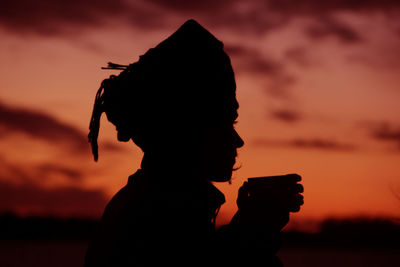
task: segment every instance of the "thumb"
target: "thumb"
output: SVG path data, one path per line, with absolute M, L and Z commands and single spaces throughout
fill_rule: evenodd
M 249 193 L 248 188 L 248 183 L 246 182 L 244 182 L 242 186 L 239 188 L 238 193 L 237 201 L 236 202 L 239 209 L 242 207 L 247 205 Z

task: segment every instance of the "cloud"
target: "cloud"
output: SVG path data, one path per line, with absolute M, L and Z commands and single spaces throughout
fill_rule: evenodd
M 211 10 L 220 11 L 227 7 L 231 6 L 233 4 L 239 1 L 233 0 L 221 0 L 217 1 L 211 0 L 198 1 L 190 0 L 150 0 L 148 1 L 169 9 L 179 11 L 185 12 L 193 10 L 196 10 L 200 12 L 209 11 Z
M 189 1 L 177 0 L 170 1 L 166 0 L 151 0 L 150 2 L 167 11 L 170 16 L 176 16 L 184 18 L 193 18 L 198 19 L 200 23 L 204 23 L 215 28 L 222 28 L 237 32 L 249 34 L 257 34 L 264 33 L 285 25 L 291 19 L 283 14 L 269 12 L 267 1 L 259 0 L 250 1 L 242 0 L 221 0 L 217 1 L 209 0 L 201 1 L 187 0 Z
M 345 23 L 341 22 L 336 19 L 327 17 L 318 20 L 318 23 L 314 23 L 307 28 L 306 31 L 307 36 L 315 40 L 323 39 L 330 36 L 334 36 L 344 43 L 355 43 L 363 41 L 359 33 L 351 27 Z
M 114 1 L 102 0 L 98 1 L 88 0 L 81 1 L 77 0 L 63 1 L 65 0 L 44 0 L 39 2 L 27 0 L 6 0 L 2 2 L 2 8 L 0 12 L 0 21 L 2 26 L 8 30 L 25 33 L 36 33 L 46 35 L 50 35 L 64 31 L 66 26 L 73 25 L 81 27 L 92 25 L 97 25 L 101 24 L 101 17 L 108 13 L 120 13 L 124 6 L 123 1 L 118 0 Z
M 24 34 L 51 35 L 69 34 L 73 36 L 85 29 L 109 25 L 111 21 L 120 21 L 127 20 L 136 25 L 150 28 L 161 25 L 162 16 L 155 10 L 148 9 L 145 4 L 139 5 L 135 3 L 144 1 L 106 0 L 43 0 L 39 1 L 23 0 L 3 0 L 0 12 L 0 26 L 9 31 Z
M 304 47 L 296 46 L 291 48 L 290 48 L 284 52 L 285 59 L 289 60 L 289 61 L 293 62 L 301 67 L 306 67 L 312 65 L 314 62 L 310 59 L 309 54 L 306 48 Z
M 22 134 L 29 138 L 27 146 L 28 150 L 21 153 L 35 153 L 36 145 L 32 143 L 35 139 L 43 141 L 50 145 L 55 152 L 75 157 L 78 156 L 88 156 L 91 154 L 87 134 L 83 132 L 73 125 L 59 120 L 50 114 L 26 108 L 10 106 L 0 102 L 0 136 L 4 138 L 11 137 L 17 134 Z M 71 178 L 78 178 L 79 175 L 73 171 L 61 166 L 51 166 L 47 165 L 40 168 L 44 171 L 61 174 Z M 119 146 L 113 142 L 99 140 L 99 146 L 101 151 L 116 152 L 122 152 L 126 150 L 123 146 Z M 29 150 L 30 143 L 33 149 Z
M 396 0 L 386 0 L 382 1 L 368 0 L 364 1 L 360 0 L 355 0 L 351 1 L 345 0 L 330 1 L 308 0 L 303 1 L 291 0 L 256 0 L 252 1 L 240 0 L 222 0 L 218 1 L 208 0 L 203 1 L 187 0 L 151 0 L 152 3 L 177 14 L 192 15 L 197 15 L 211 24 L 215 26 L 231 27 L 234 26 L 239 29 L 247 28 L 247 31 L 262 32 L 278 28 L 286 24 L 294 18 L 299 17 L 312 17 L 318 20 L 339 12 L 349 12 L 354 13 L 371 12 L 383 12 L 390 13 L 394 10 L 400 10 L 400 3 Z
M 89 28 L 97 28 L 117 22 L 126 26 L 126 22 L 136 28 L 148 29 L 163 28 L 167 27 L 169 21 L 174 21 L 178 18 L 185 19 L 194 18 L 210 26 L 218 28 L 228 28 L 234 32 L 261 34 L 287 25 L 293 19 L 306 16 L 312 18 L 318 23 L 321 17 L 326 17 L 338 12 L 345 12 L 358 13 L 372 11 L 391 13 L 395 10 L 399 10 L 400 2 L 393 0 L 375 1 L 371 0 L 363 1 L 359 0 L 349 1 L 344 0 L 334 1 L 326 1 L 308 0 L 299 2 L 294 0 L 256 0 L 252 1 L 240 0 L 221 0 L 217 1 L 207 0 L 202 1 L 186 0 L 137 0 L 133 1 L 125 0 L 44 0 L 40 1 L 22 0 L 3 0 L 0 12 L 0 26 L 9 31 L 24 34 L 53 35 L 68 34 L 72 36 Z M 325 25 L 325 30 L 320 29 L 311 31 L 314 36 L 319 36 L 327 34 L 335 34 L 345 40 L 353 38 L 350 31 L 345 29 L 343 24 L 337 25 Z
M 26 164 L 22 166 L 18 165 L 19 164 L 14 164 L 6 160 L 4 156 L 0 154 L 0 176 L 4 178 L 4 177 L 14 181 L 15 182 L 25 182 L 32 181 L 31 176 L 31 172 L 26 170 L 27 169 L 27 165 Z
M 375 139 L 376 140 L 386 142 L 391 142 L 396 144 L 399 150 L 400 150 L 400 126 L 394 126 L 394 125 L 387 122 L 382 122 L 380 123 L 374 123 L 370 125 L 371 137 Z
M 81 171 L 65 166 L 53 163 L 43 163 L 36 167 L 36 168 L 41 175 L 43 177 L 60 174 L 66 177 L 71 180 L 81 180 L 83 176 L 83 174 Z
M 296 79 L 293 75 L 288 72 L 285 66 L 282 62 L 267 56 L 263 55 L 257 50 L 238 45 L 229 44 L 225 46 L 225 50 L 232 58 L 234 63 L 237 62 L 237 68 L 255 75 L 260 75 L 266 82 L 266 91 L 271 95 L 276 97 L 285 98 L 289 97 L 289 87 L 295 83 Z
M 11 180 L 15 182 L 26 183 L 35 183 L 39 181 L 42 182 L 61 176 L 62 177 L 67 178 L 67 182 L 74 184 L 78 182 L 81 182 L 84 177 L 85 173 L 83 169 L 76 168 L 76 166 L 72 167 L 65 164 L 57 162 L 58 161 L 50 162 L 49 161 L 38 163 L 30 163 L 25 161 L 19 162 L 7 160 L 5 156 L 0 154 L 0 170 L 1 176 L 5 179 Z
M 86 189 L 81 186 L 86 174 L 85 170 L 85 166 L 81 164 L 70 166 L 64 163 L 60 163 L 57 159 L 38 163 L 34 163 L 20 159 L 18 161 L 7 159 L 6 154 L 0 155 L 0 212 L 13 212 L 23 215 L 35 215 L 81 217 L 99 217 L 106 202 L 107 198 L 106 194 L 101 190 L 97 189 Z
M 271 58 L 269 58 L 261 54 L 259 51 L 239 45 L 232 45 L 228 44 L 224 46 L 224 50 L 231 56 L 237 59 L 240 63 L 239 67 L 244 69 L 250 72 L 254 72 L 259 73 L 265 75 L 272 75 L 270 76 L 282 75 L 283 71 L 284 65 L 280 62 Z
M 294 147 L 303 148 L 311 148 L 327 150 L 336 150 L 347 151 L 354 150 L 355 146 L 350 144 L 340 143 L 334 140 L 324 139 L 314 138 L 316 139 L 295 139 L 289 142 L 290 145 Z
M 51 115 L 38 111 L 22 108 L 8 106 L 0 102 L 0 131 L 3 135 L 7 135 L 15 133 L 22 133 L 34 138 L 41 139 L 53 143 L 61 144 L 65 143 L 70 147 L 77 151 L 89 151 L 87 136 L 75 127 L 66 123 L 60 121 Z
M 256 0 L 252 1 L 240 0 L 225 0 L 217 1 L 207 0 L 203 1 L 165 0 L 152 0 L 151 2 L 173 13 L 170 14 L 185 16 L 193 16 L 214 27 L 218 27 L 227 28 L 240 33 L 249 33 L 260 34 L 275 30 L 287 25 L 296 18 L 302 18 L 306 17 L 312 19 L 314 26 L 308 29 L 310 36 L 318 39 L 328 36 L 336 36 L 342 41 L 349 43 L 353 42 L 360 41 L 359 34 L 348 25 L 341 21 L 332 19 L 333 16 L 339 13 L 356 14 L 364 14 L 367 12 L 378 12 L 388 14 L 392 14 L 400 10 L 400 2 L 393 0 L 386 0 L 382 1 L 368 0 L 364 1 L 360 0 L 347 1 L 347 0 L 330 1 L 308 0 L 303 1 L 291 0 Z
M 287 109 L 279 109 L 281 110 L 276 110 L 271 112 L 271 117 L 280 121 L 287 123 L 294 123 L 299 121 L 303 118 L 302 117 L 300 113 L 293 110 Z
M 106 203 L 107 199 L 103 191 L 97 190 L 89 190 L 71 186 L 67 186 L 52 188 L 44 188 L 34 184 L 26 183 L 18 185 L 8 182 L 0 180 L 0 212 L 7 212 L 11 211 L 23 215 L 46 215 L 76 217 L 99 217 Z
M 260 138 L 261 139 L 256 139 L 252 142 L 254 146 L 263 147 L 285 147 L 303 149 L 313 149 L 329 151 L 352 151 L 356 150 L 356 146 L 350 144 L 338 142 L 334 140 L 323 138 L 310 138 L 308 139 L 298 138 L 290 140 L 274 140 L 270 139 Z
M 86 189 L 78 187 L 84 176 L 84 171 L 77 169 L 55 162 L 50 162 L 35 164 L 31 164 L 28 162 L 20 163 L 8 160 L 5 156 L 0 154 L 0 212 L 14 212 L 23 215 L 48 215 L 61 216 L 84 217 L 99 217 L 107 200 L 105 193 L 101 190 L 95 189 Z M 66 183 L 54 187 L 47 187 L 43 186 L 50 180 L 55 181 L 54 177 L 61 175 L 67 178 Z
M 300 3 L 295 0 L 268 0 L 268 6 L 273 10 L 293 14 L 318 14 L 322 15 L 334 12 L 341 11 L 359 12 L 378 11 L 390 12 L 394 10 L 400 8 L 400 3 L 396 0 L 385 0 L 381 1 L 371 0 L 350 0 L 352 1 L 344 0 L 327 1 L 309 0 L 305 0 Z

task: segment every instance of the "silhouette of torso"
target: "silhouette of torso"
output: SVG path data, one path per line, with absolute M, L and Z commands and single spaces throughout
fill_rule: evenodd
M 91 243 L 86 258 L 86 266 L 152 266 L 169 263 L 180 265 L 184 265 L 187 259 L 202 261 L 211 260 L 214 251 L 218 251 L 214 223 L 217 209 L 224 201 L 224 195 L 209 182 L 184 184 L 172 183 L 170 177 L 151 177 L 142 170 L 138 170 L 134 175 L 130 176 L 127 185 L 116 194 L 107 206 L 95 237 Z

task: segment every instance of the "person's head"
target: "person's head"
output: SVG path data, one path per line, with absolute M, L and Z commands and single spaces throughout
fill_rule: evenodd
M 190 167 L 195 167 L 205 176 L 211 180 L 226 181 L 230 179 L 236 155 L 236 149 L 244 144 L 236 132 L 233 125 L 237 117 L 238 104 L 236 98 L 236 88 L 234 74 L 228 55 L 223 51 L 223 44 L 202 27 L 195 21 L 191 20 L 186 23 L 167 39 L 141 57 L 139 61 L 130 65 L 118 76 L 112 76 L 104 81 L 97 95 L 91 123 L 91 131 L 89 135 L 95 156 L 97 160 L 97 140 L 98 122 L 102 112 L 106 113 L 108 120 L 115 125 L 118 133 L 118 140 L 127 142 L 131 139 L 147 154 L 168 156 L 165 160 L 172 159 L 179 160 L 178 164 Z

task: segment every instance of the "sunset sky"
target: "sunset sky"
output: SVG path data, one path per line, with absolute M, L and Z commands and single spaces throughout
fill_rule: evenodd
M 237 130 L 247 144 L 239 150 L 238 165 L 243 166 L 234 175 L 233 184 L 215 184 L 225 193 L 227 201 L 220 213 L 220 223 L 226 222 L 234 213 L 237 190 L 247 177 L 297 173 L 303 176 L 305 204 L 301 212 L 293 216 L 294 223 L 308 222 L 329 217 L 366 216 L 400 217 L 400 2 L 395 0 L 379 1 L 365 0 L 305 1 L 283 0 L 221 0 L 186 1 L 182 0 L 40 0 L 3 0 L 0 16 L 0 211 L 11 211 L 23 214 L 99 217 L 106 203 L 139 167 L 142 152 L 132 143 L 119 143 L 113 126 L 103 116 L 99 140 L 99 163 L 93 161 L 87 141 L 88 126 L 95 94 L 102 80 L 117 71 L 100 70 L 109 61 L 126 65 L 137 61 L 139 56 L 166 38 L 188 19 L 195 19 L 223 42 L 232 62 L 236 75 L 238 100 L 240 105 Z

